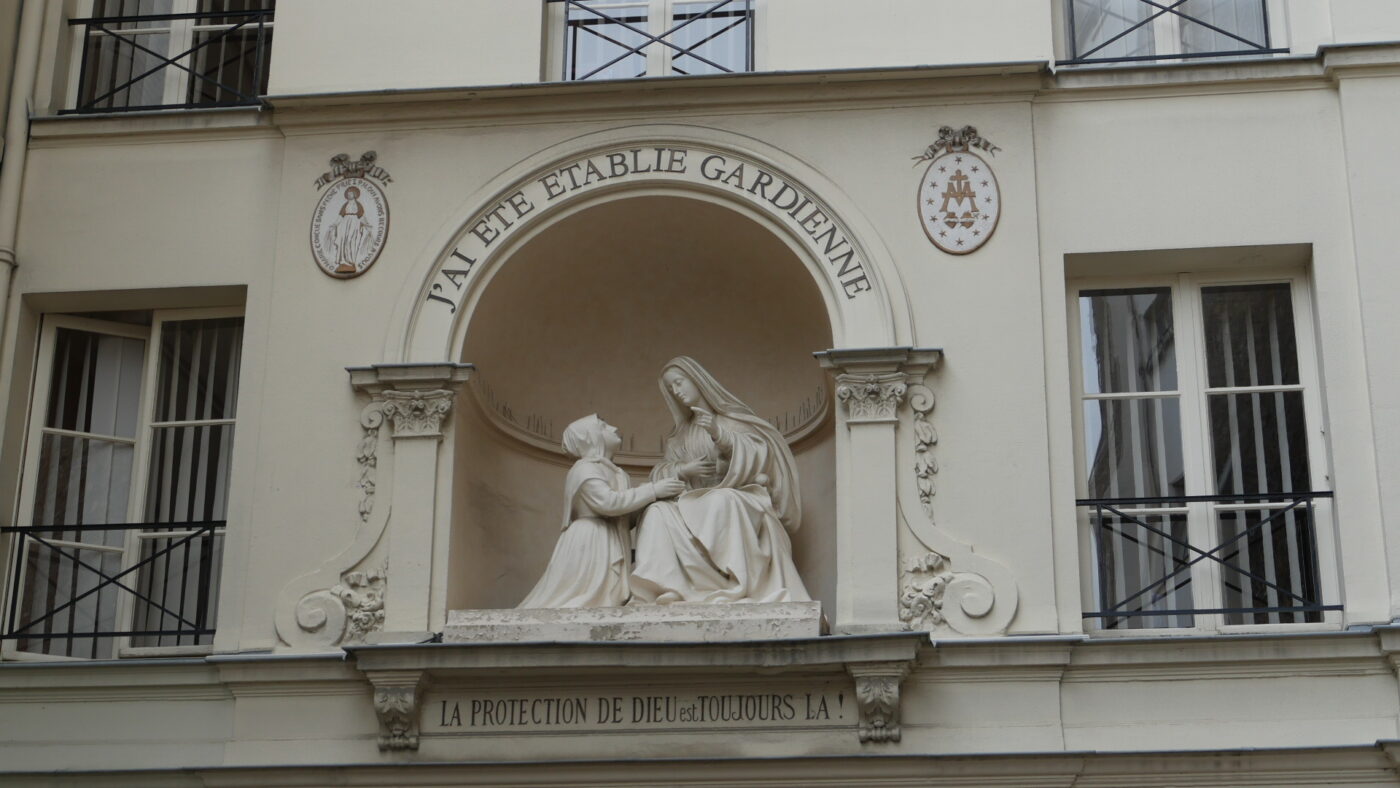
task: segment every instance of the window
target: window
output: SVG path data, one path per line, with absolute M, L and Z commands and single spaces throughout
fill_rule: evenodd
M 8 656 L 28 654 L 69 657 L 107 658 L 148 649 L 208 648 L 214 631 L 241 353 L 242 317 L 202 310 L 197 313 L 145 313 L 149 326 L 56 315 L 45 317 L 27 442 L 19 527 L 9 528 L 11 556 L 3 642 Z
M 90 17 L 71 20 L 77 56 L 72 77 L 75 112 L 108 112 L 173 108 L 209 107 L 257 104 L 267 85 L 274 0 L 92 0 Z
M 1270 54 L 1288 51 L 1270 48 L 1269 0 L 1065 0 L 1069 58 L 1059 64 L 1099 63 Z
M 1327 478 L 1303 280 L 1295 277 L 1242 282 L 1182 275 L 1171 281 L 1139 281 L 1117 286 L 1071 287 L 1072 313 L 1077 313 L 1079 476 L 1087 565 L 1093 568 L 1086 617 L 1092 628 L 1109 631 L 1167 628 L 1217 629 L 1230 626 L 1321 623 L 1336 609 L 1337 593 Z
M 752 0 L 547 0 L 555 16 L 556 29 L 563 31 L 560 72 L 564 80 L 622 79 L 661 75 L 693 75 L 752 71 L 752 42 L 753 20 Z

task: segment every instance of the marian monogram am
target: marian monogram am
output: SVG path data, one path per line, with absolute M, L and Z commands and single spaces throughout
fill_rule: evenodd
M 971 253 L 986 243 L 997 228 L 1001 210 L 1001 194 L 990 164 L 973 150 L 981 150 L 993 155 L 999 148 L 980 136 L 973 126 L 965 126 L 958 130 L 946 126 L 939 128 L 939 138 L 919 156 L 915 157 L 916 162 L 931 161 L 920 183 L 917 196 L 920 219 L 927 236 L 941 251 L 959 255 Z

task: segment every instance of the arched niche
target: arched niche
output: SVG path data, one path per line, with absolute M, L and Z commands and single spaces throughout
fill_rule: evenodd
M 794 537 L 794 558 L 811 592 L 831 610 L 836 594 L 835 443 L 831 383 L 810 352 L 831 346 L 833 332 L 823 294 L 790 242 L 754 218 L 700 194 L 621 192 L 564 215 L 515 248 L 495 269 L 468 318 L 460 359 L 477 365 L 477 373 L 460 396 L 455 418 L 451 533 L 447 585 L 447 609 L 512 607 L 524 597 L 544 569 L 563 520 L 563 479 L 571 461 L 556 447 L 564 427 L 573 419 L 596 412 L 620 428 L 625 440 L 621 460 L 636 481 L 644 480 L 672 424 L 656 380 L 665 361 L 680 354 L 692 356 L 788 437 L 798 463 L 803 495 L 803 527 Z

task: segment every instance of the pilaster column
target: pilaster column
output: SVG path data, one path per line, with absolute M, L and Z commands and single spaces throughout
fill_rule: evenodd
M 392 436 L 394 470 L 388 503 L 392 508 L 387 526 L 387 565 L 383 631 L 374 639 L 383 642 L 410 642 L 423 639 L 430 631 L 430 608 L 433 586 L 445 583 L 447 546 L 450 523 L 437 517 L 439 497 L 451 492 L 438 489 L 438 460 L 443 440 L 443 427 L 451 412 L 458 388 L 469 378 L 474 368 L 469 364 L 442 363 L 438 364 L 387 364 L 349 369 L 352 387 L 382 402 L 382 413 Z
M 898 608 L 899 568 L 897 538 L 896 437 L 898 410 L 911 384 L 918 383 L 941 358 L 940 349 L 896 348 L 834 349 L 814 354 L 822 366 L 836 373 L 837 425 L 837 597 L 834 630 L 844 633 L 903 630 Z

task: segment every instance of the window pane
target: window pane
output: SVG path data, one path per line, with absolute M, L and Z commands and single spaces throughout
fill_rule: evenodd
M 208 533 L 192 536 L 182 529 L 170 535 L 152 534 L 141 540 L 140 559 L 147 561 L 137 580 L 137 588 L 146 599 L 137 599 L 134 608 L 132 630 L 137 631 L 182 631 L 214 629 L 219 588 L 219 571 L 222 559 L 223 533 Z M 212 642 L 212 634 L 165 634 L 132 637 L 132 645 L 145 647 L 202 645 Z
M 1084 392 L 1089 393 L 1116 393 L 1176 390 L 1177 379 L 1171 295 L 1168 288 L 1081 291 L 1080 308 Z
M 54 356 L 45 422 L 45 427 L 120 437 L 135 437 L 145 344 L 142 340 L 61 328 L 56 330 Z
M 707 63 L 689 54 L 674 52 L 672 62 L 672 71 L 677 74 L 703 74 L 748 71 L 750 21 L 748 0 L 699 0 L 701 1 L 676 3 L 672 26 L 679 29 L 669 38 L 673 43 L 711 62 Z
M 1147 21 L 1155 9 L 1140 0 L 1070 0 L 1073 25 L 1073 45 L 1075 57 L 1114 58 L 1149 56 L 1155 54 L 1152 22 Z
M 53 636 L 114 631 L 116 626 L 117 588 L 110 584 L 100 586 L 103 574 L 109 577 L 120 571 L 120 553 L 67 547 L 54 548 L 26 538 L 25 542 L 24 589 L 18 619 L 14 627 L 16 633 L 29 635 L 16 641 L 19 651 L 88 658 L 112 658 L 114 642 L 111 638 Z
M 164 89 L 167 70 L 162 57 L 168 54 L 169 34 L 163 32 L 135 34 L 91 34 L 86 41 L 85 66 L 78 103 L 79 106 L 106 109 L 157 106 L 164 104 Z
M 1084 403 L 1084 419 L 1088 490 L 1089 498 L 1126 498 L 1185 495 L 1185 487 L 1180 438 L 1180 414 L 1178 400 L 1166 398 L 1088 401 Z
M 161 333 L 155 421 L 160 422 L 235 418 L 243 318 L 220 319 L 165 322 Z
M 93 4 L 93 17 L 123 17 L 157 15 L 165 15 L 174 13 L 173 0 L 99 0 Z M 123 22 L 112 23 L 107 26 L 113 29 L 131 29 L 157 27 L 164 28 L 171 26 L 170 20 L 134 20 Z
M 261 32 L 261 41 L 258 27 L 254 24 L 234 30 L 199 31 L 194 34 L 194 43 L 198 47 L 192 55 L 193 65 L 186 99 L 188 103 L 206 105 L 212 104 L 245 102 L 266 93 L 267 82 L 266 57 L 272 42 L 272 30 L 268 27 Z
M 126 523 L 132 471 L 133 446 L 93 439 L 47 434 L 42 436 L 35 492 L 35 501 L 31 525 L 97 525 Z M 121 545 L 121 535 L 117 532 L 98 532 L 78 538 L 76 534 L 66 537 L 90 543 L 94 535 L 106 533 L 111 540 L 104 544 Z
M 1099 570 L 1099 612 L 1121 612 L 1131 615 L 1103 617 L 1098 620 L 1103 629 L 1131 629 L 1192 626 L 1194 620 L 1191 614 L 1133 615 L 1153 611 L 1190 610 L 1193 606 L 1190 581 L 1187 523 L 1185 514 L 1121 515 L 1104 512 L 1101 517 L 1096 514 L 1091 515 Z
M 199 13 L 222 12 L 236 12 L 262 10 L 272 10 L 275 5 L 275 0 L 199 0 L 198 9 Z
M 225 519 L 233 434 L 233 424 L 158 428 L 153 430 L 150 468 L 145 521 L 153 523 L 173 523 L 202 522 Z
M 1321 604 L 1320 582 L 1310 508 L 1299 506 L 1291 509 L 1228 511 L 1219 513 L 1219 526 L 1223 549 L 1217 553 L 1226 566 L 1222 567 L 1223 605 L 1228 608 L 1286 608 Z M 1274 612 L 1230 613 L 1226 615 L 1226 624 L 1255 624 L 1317 622 L 1322 620 L 1321 611 L 1301 612 Z
M 1208 399 L 1214 463 L 1215 486 L 1217 494 L 1242 494 L 1299 492 L 1311 490 L 1302 393 L 1297 391 L 1210 395 Z
M 1202 288 L 1209 387 L 1237 387 L 1294 384 L 1299 382 L 1296 342 L 1290 288 L 1287 283 Z
M 1180 18 L 1183 53 L 1213 52 L 1228 52 L 1266 47 L 1264 0 L 1191 0 L 1179 9 L 1185 15 Z
M 647 4 L 634 2 L 606 2 L 594 0 L 583 4 L 582 8 L 572 3 L 567 5 L 565 53 L 565 79 L 618 79 L 645 76 L 647 67 L 645 54 L 628 51 L 646 45 L 647 39 L 640 31 L 648 31 Z

